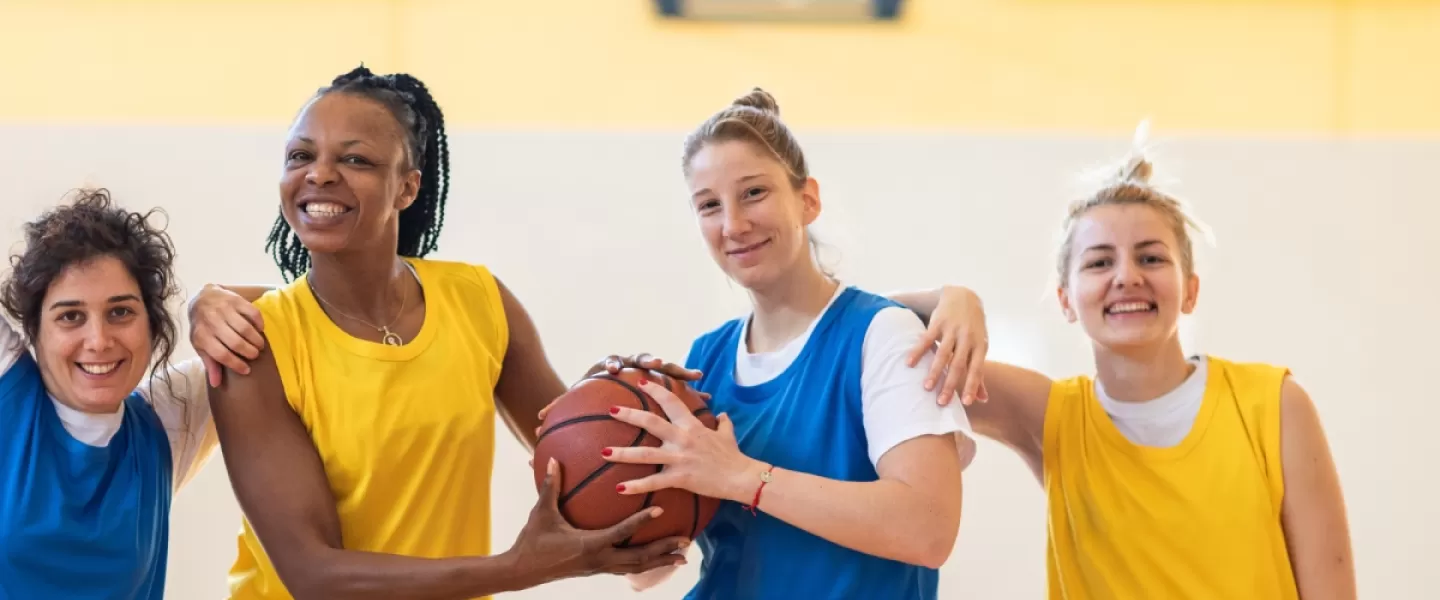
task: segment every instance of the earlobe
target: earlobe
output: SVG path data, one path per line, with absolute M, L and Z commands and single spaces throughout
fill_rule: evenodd
M 1064 287 L 1059 287 L 1057 290 L 1057 297 L 1063 314 L 1067 322 L 1072 324 L 1076 322 L 1077 316 L 1070 304 L 1066 291 Z
M 1185 290 L 1185 298 L 1182 307 L 1182 313 L 1187 315 L 1192 313 L 1197 303 L 1200 282 L 1198 275 L 1192 274 L 1187 280 Z
M 821 205 L 818 182 L 815 178 L 809 177 L 800 191 L 803 205 L 803 221 L 804 225 L 811 225 L 818 217 L 821 211 Z
M 411 171 L 407 176 L 405 182 L 404 189 L 397 199 L 395 206 L 396 211 L 402 211 L 406 209 L 414 203 L 418 196 L 420 181 L 420 175 L 419 171 Z

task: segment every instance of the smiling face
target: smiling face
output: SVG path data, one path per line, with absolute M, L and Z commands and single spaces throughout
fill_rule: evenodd
M 79 411 L 90 413 L 114 413 L 140 382 L 151 362 L 152 346 L 151 328 L 139 286 L 121 261 L 111 256 L 101 256 L 86 262 L 69 265 L 51 282 L 41 305 L 36 355 L 47 390 L 60 402 Z
M 398 235 L 398 213 L 414 202 L 420 183 L 420 172 L 412 167 L 404 134 L 398 121 L 382 103 L 353 94 L 331 93 L 319 97 L 305 107 L 290 130 L 286 148 L 284 173 L 280 183 L 282 215 L 311 252 L 331 253 L 388 243 L 392 252 Z
M 818 217 L 820 210 L 818 184 L 810 177 L 798 190 L 792 183 L 786 166 L 756 143 L 742 140 L 730 140 L 705 144 L 690 159 L 687 179 L 692 195 L 692 205 L 713 260 L 731 278 L 750 290 L 764 289 L 811 260 L 805 228 Z
M 1112 349 L 1154 348 L 1178 335 L 1178 317 L 1193 311 L 1198 294 L 1199 280 L 1182 265 L 1184 240 L 1178 239 L 1175 223 L 1159 210 L 1144 204 L 1105 204 L 1089 209 L 1075 220 L 1071 234 L 1067 282 L 1058 289 L 1061 307 L 1070 323 L 1079 321 L 1088 336 L 1100 346 Z

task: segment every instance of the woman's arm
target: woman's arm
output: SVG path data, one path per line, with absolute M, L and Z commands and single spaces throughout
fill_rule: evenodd
M 509 344 L 505 351 L 501 374 L 495 389 L 497 411 L 512 433 L 527 451 L 532 453 L 538 440 L 537 430 L 541 423 L 539 413 L 556 398 L 566 392 L 568 388 L 549 361 L 533 320 L 523 305 L 500 280 L 496 278 L 509 331 Z
M 176 492 L 192 480 L 209 460 L 218 446 L 218 439 L 209 404 L 205 368 L 201 360 L 194 358 L 169 367 L 143 381 L 138 390 L 154 409 L 166 432 L 169 441 L 173 466 L 173 488 Z
M 770 469 L 770 482 L 764 486 L 757 508 L 794 526 L 842 546 L 876 556 L 937 569 L 949 558 L 958 534 L 962 499 L 960 458 L 951 435 L 926 435 L 904 442 L 887 453 L 878 466 L 879 481 L 870 482 L 841 481 L 779 468 Z M 753 500 L 767 466 L 757 461 L 739 478 L 731 483 L 726 498 L 746 504 Z
M 1037 479 L 1043 478 L 1043 444 L 1045 415 L 1048 405 L 1052 382 L 1050 378 L 1036 371 L 1004 363 L 986 361 L 986 385 L 990 399 L 967 407 L 967 412 L 975 432 L 998 442 L 1014 451 L 1031 468 Z
M 651 455 L 667 466 L 658 475 L 625 484 L 625 493 L 645 493 L 655 486 L 680 488 L 749 505 L 760 491 L 759 510 L 829 541 L 867 554 L 936 568 L 950 556 L 958 531 L 962 498 L 961 480 L 962 460 L 954 435 L 967 429 L 964 410 L 958 403 L 940 407 L 922 385 L 924 369 L 911 369 L 906 362 L 907 353 L 925 329 L 915 315 L 900 309 L 885 309 L 874 315 L 864 340 L 860 389 L 863 424 L 868 444 L 867 455 L 880 478 L 873 482 L 842 481 L 795 471 L 776 464 L 762 490 L 760 475 L 770 467 L 743 455 L 735 442 L 728 418 L 721 416 L 718 432 L 707 429 L 682 409 L 665 408 L 670 424 L 648 412 L 623 410 L 616 418 L 643 426 L 662 440 L 661 448 L 615 449 L 612 455 L 626 461 L 652 462 Z M 663 404 L 678 404 L 673 395 L 652 393 Z
M 753 502 L 763 473 L 770 472 L 770 480 L 763 489 L 757 509 L 830 541 L 868 554 L 936 568 L 947 559 L 958 531 L 961 496 L 960 459 L 951 435 L 923 435 L 899 444 L 885 454 L 877 468 L 880 480 L 871 482 L 842 481 L 770 467 L 739 452 L 729 418 L 721 414 L 717 431 L 709 429 L 687 411 L 684 404 L 664 387 L 648 381 L 640 387 L 664 409 L 669 421 L 648 411 L 620 408 L 614 418 L 642 427 L 662 440 L 662 446 L 612 448 L 608 461 L 667 465 L 657 474 L 624 483 L 623 494 L 641 494 L 672 487 L 747 505 Z
M 1281 516 L 1283 528 L 1300 597 L 1305 600 L 1328 599 L 1355 599 L 1357 595 L 1353 558 L 1345 505 L 1337 472 L 1321 422 L 1311 398 L 1299 384 L 1287 378 L 1282 387 L 1280 406 L 1281 457 L 1284 485 Z

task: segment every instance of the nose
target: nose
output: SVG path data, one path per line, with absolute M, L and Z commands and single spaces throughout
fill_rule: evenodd
M 335 182 L 338 176 L 338 171 L 324 161 L 316 160 L 311 163 L 306 174 L 306 183 L 314 186 L 321 187 Z
M 726 238 L 733 239 L 746 233 L 751 230 L 751 225 L 743 210 L 737 207 L 726 207 L 724 214 L 724 222 L 723 233 Z
M 114 337 L 111 333 L 107 324 L 93 319 L 87 326 L 84 338 L 84 349 L 93 352 L 103 352 L 113 345 Z
M 1127 288 L 1139 287 L 1143 281 L 1142 275 L 1140 269 L 1128 261 L 1122 261 L 1115 272 L 1114 283 L 1115 287 L 1122 289 Z

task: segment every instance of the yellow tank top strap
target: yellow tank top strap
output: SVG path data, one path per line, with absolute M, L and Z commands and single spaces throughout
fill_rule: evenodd
M 1210 369 L 1224 380 L 1230 391 L 1229 396 L 1250 437 L 1251 449 L 1262 462 L 1272 497 L 1272 507 L 1276 515 L 1280 513 L 1284 491 L 1280 436 L 1280 396 L 1285 379 L 1290 376 L 1290 370 L 1286 367 L 1262 363 L 1239 363 L 1208 355 Z

